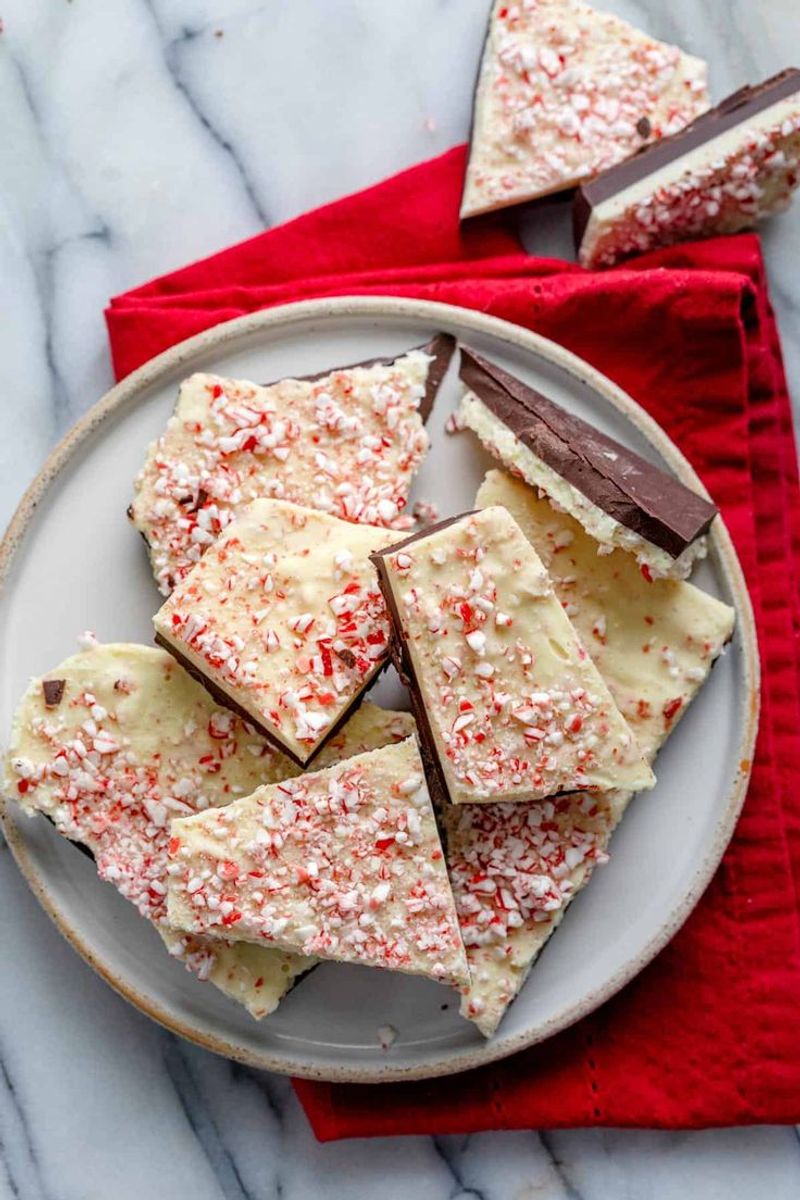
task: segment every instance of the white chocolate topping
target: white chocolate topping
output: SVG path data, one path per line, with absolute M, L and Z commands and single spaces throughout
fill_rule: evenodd
M 697 146 L 593 207 L 579 247 L 579 261 L 586 267 L 610 266 L 622 258 L 676 242 L 704 236 L 733 234 L 756 224 L 762 218 L 787 208 L 800 180 L 800 92 L 753 115 L 743 117 L 742 123 Z
M 705 557 L 707 550 L 706 537 L 698 537 L 676 558 L 635 531 L 622 524 L 581 492 L 521 441 L 507 425 L 473 392 L 467 391 L 462 399 L 459 415 L 462 424 L 473 431 L 490 454 L 528 484 L 546 494 L 552 506 L 574 517 L 597 544 L 597 553 L 606 553 L 618 547 L 635 556 L 646 578 L 655 579 L 666 577 L 681 579 L 688 575 L 697 561 Z
M 353 525 L 323 513 L 278 500 L 261 499 L 249 504 L 176 588 L 153 620 L 160 637 L 300 762 L 307 762 L 387 659 L 390 625 L 369 553 L 394 541 L 391 531 L 364 525 Z
M 558 600 L 539 557 L 504 507 L 494 507 L 464 517 L 381 556 L 399 617 L 398 626 L 411 665 L 451 802 L 529 801 L 570 790 L 653 787 L 654 776 Z
M 154 573 L 160 589 L 167 595 L 248 502 L 266 496 L 307 504 L 345 520 L 403 530 L 414 523 L 405 511 L 412 480 L 427 450 L 428 440 L 419 411 L 433 358 L 417 349 L 391 363 L 337 370 L 315 381 L 287 379 L 268 386 L 199 373 L 181 383 L 176 410 L 161 437 L 150 446 L 144 467 L 137 478 L 130 518 L 148 542 Z
M 4 791 L 30 813 L 46 813 L 62 835 L 85 844 L 93 853 L 100 877 L 111 883 L 155 925 L 170 950 L 202 978 L 207 978 L 259 1018 L 274 1010 L 295 977 L 314 964 L 304 958 L 271 949 L 239 946 L 175 933 L 166 926 L 166 875 L 170 817 L 228 803 L 262 784 L 296 775 L 297 767 L 227 711 L 221 710 L 166 652 L 145 645 L 96 645 L 60 663 L 44 680 L 64 683 L 60 700 L 48 707 L 41 678 L 32 680 L 16 712 L 5 768 Z M 408 714 L 388 713 L 365 703 L 324 751 L 344 757 L 406 737 L 414 726 Z
M 619 549 L 602 556 L 596 543 L 573 517 L 557 510 L 523 482 L 495 469 L 488 473 L 475 500 L 479 508 L 504 505 L 539 554 L 551 578 L 554 590 L 645 754 L 652 759 L 688 706 L 733 632 L 735 616 L 733 608 L 685 581 L 666 579 L 646 581 L 632 556 Z
M 462 987 L 468 983 L 466 962 L 439 838 L 415 738 L 279 784 L 266 786 L 233 805 L 173 822 L 168 900 L 169 921 L 173 927 L 271 945 L 309 955 L 421 974 Z
M 498 471 L 489 472 L 477 496 L 477 506 L 505 505 L 546 564 L 555 590 L 646 754 L 652 759 L 701 686 L 733 630 L 734 610 L 686 582 L 666 580 L 646 583 L 632 557 L 618 550 L 608 556 L 597 555 L 597 546 L 576 521 L 553 508 L 525 484 Z M 605 861 L 608 842 L 632 795 L 628 790 L 590 796 L 575 794 L 537 804 L 446 807 L 444 814 L 448 863 L 472 980 L 462 1002 L 462 1012 L 490 1037 L 524 982 L 536 957 L 561 919 L 570 901 L 588 880 L 595 865 Z
M 569 188 L 631 156 L 649 142 L 679 131 L 709 107 L 705 64 L 675 47 L 655 40 L 615 16 L 599 12 L 578 0 L 495 0 L 476 93 L 472 140 L 461 213 L 463 218 L 526 201 Z

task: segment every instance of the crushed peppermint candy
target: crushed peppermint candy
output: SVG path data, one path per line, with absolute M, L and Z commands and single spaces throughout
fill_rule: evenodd
M 386 1024 L 379 1027 L 377 1031 L 377 1035 L 378 1043 L 384 1051 L 388 1051 L 394 1043 L 398 1035 L 397 1029 L 390 1024 Z
M 411 482 L 427 450 L 429 440 L 419 413 L 433 357 L 417 349 L 390 363 L 336 370 L 322 378 L 308 381 L 287 379 L 269 386 L 197 373 L 181 384 L 176 411 L 162 436 L 152 445 L 136 483 L 130 518 L 147 540 L 156 580 L 164 595 L 169 593 L 235 518 L 240 509 L 255 498 L 266 496 L 312 505 L 343 520 L 403 530 L 411 527 L 414 519 L 406 511 Z
M 394 541 L 391 531 L 366 525 L 354 526 L 319 511 L 276 500 L 261 499 L 245 508 L 172 594 L 154 620 L 162 644 L 191 661 L 215 687 L 250 714 L 261 730 L 302 763 L 307 761 L 387 659 L 390 633 L 389 618 L 369 553 Z
M 436 755 L 452 803 L 537 799 L 563 791 L 619 786 L 652 787 L 653 776 L 602 679 L 566 618 L 539 558 L 507 510 L 498 506 L 465 516 L 407 540 L 399 548 L 376 554 L 385 591 L 392 597 L 401 647 L 409 662 L 405 672 L 418 691 L 428 717 Z
M 447 806 L 443 814 L 448 865 L 470 971 L 470 986 L 462 991 L 461 1013 L 490 1037 L 525 980 L 531 966 L 561 918 L 567 905 L 588 881 L 595 866 L 606 862 L 608 840 L 630 797 L 630 793 L 609 792 L 604 794 L 578 793 L 533 803 Z
M 58 709 L 48 709 L 40 692 L 29 691 L 22 705 L 18 752 L 12 751 L 9 768 L 17 780 L 13 789 L 26 809 L 46 811 L 63 835 L 86 845 L 94 855 L 100 877 L 111 882 L 149 921 L 164 922 L 169 819 L 191 814 L 246 793 L 264 779 L 294 774 L 297 769 L 229 712 L 220 712 L 211 700 L 163 651 L 133 646 L 120 655 L 118 647 L 95 646 L 62 666 L 64 692 Z M 115 689 L 115 676 L 124 668 L 126 690 Z M 169 754 L 160 753 L 160 743 L 169 748 Z
M 425 975 L 463 987 L 468 981 L 464 952 L 441 847 L 416 741 L 411 738 L 319 771 L 263 788 L 227 807 L 172 823 L 168 911 L 173 928 L 274 945 L 310 956 L 354 962 Z
M 570 795 L 539 803 L 448 806 L 446 814 L 447 860 L 462 933 L 469 960 L 471 947 L 503 945 L 513 930 L 528 924 L 548 921 L 570 898 L 577 882 L 598 863 L 607 861 L 605 849 L 610 829 L 603 797 Z
M 100 877 L 114 885 L 158 929 L 171 952 L 203 979 L 208 978 L 259 1018 L 272 1010 L 295 976 L 310 965 L 302 958 L 264 948 L 255 959 L 220 941 L 174 934 L 165 924 L 170 818 L 196 813 L 247 794 L 261 783 L 295 776 L 297 768 L 230 712 L 224 711 L 161 650 L 137 645 L 93 646 L 56 669 L 63 687 L 57 710 L 49 707 L 40 681 L 33 680 L 19 708 L 6 767 L 6 788 L 28 812 L 46 812 L 61 834 L 86 846 L 93 854 Z M 385 712 L 366 702 L 323 752 L 329 762 L 407 738 L 413 725 L 409 714 Z M 90 745 L 84 728 L 91 721 L 95 746 Z
M 612 219 L 604 220 L 601 207 L 591 215 L 580 246 L 580 261 L 587 267 L 609 266 L 628 256 L 693 238 L 732 234 L 755 225 L 760 218 L 785 209 L 800 182 L 800 90 L 792 100 L 775 106 L 782 111 L 768 123 L 769 110 L 721 136 L 717 149 L 713 140 L 679 161 L 677 166 L 655 169 L 651 186 L 646 178 L 630 189 L 631 200 L 626 204 L 624 191 L 619 195 L 622 206 Z
M 633 555 L 617 550 L 599 557 L 596 542 L 571 515 L 561 512 L 523 482 L 495 469 L 488 473 L 475 499 L 478 507 L 501 505 L 511 513 L 541 558 L 557 595 L 646 756 L 654 757 L 676 720 L 695 696 L 732 633 L 735 617 L 733 609 L 684 580 L 645 580 Z

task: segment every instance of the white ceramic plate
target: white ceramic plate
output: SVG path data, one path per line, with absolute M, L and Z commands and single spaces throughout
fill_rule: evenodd
M 46 910 L 83 957 L 129 1000 L 165 1026 L 213 1050 L 260 1067 L 312 1077 L 372 1081 L 443 1074 L 485 1063 L 550 1036 L 598 1006 L 651 960 L 691 911 L 724 851 L 743 800 L 757 717 L 757 657 L 751 610 L 739 566 L 725 529 L 719 528 L 695 582 L 737 607 L 739 620 L 733 643 L 658 760 L 658 788 L 635 802 L 613 841 L 611 859 L 574 903 L 494 1038 L 487 1042 L 458 1014 L 458 996 L 431 982 L 371 969 L 325 964 L 301 982 L 273 1016 L 260 1023 L 167 956 L 156 934 L 116 892 L 96 878 L 92 864 L 42 819 L 28 820 L 10 803 L 4 827 L 16 859 Z M 109 393 L 57 448 L 23 500 L 2 547 L 0 728 L 8 731 L 14 707 L 30 676 L 44 672 L 75 650 L 79 632 L 92 628 L 102 641 L 151 641 L 151 615 L 159 604 L 141 540 L 124 518 L 133 480 L 149 441 L 159 433 L 172 410 L 179 381 L 194 369 L 265 380 L 402 351 L 440 330 L 451 332 L 633 448 L 700 487 L 690 467 L 662 431 L 621 390 L 553 343 L 484 315 L 447 306 L 380 298 L 347 298 L 288 306 L 227 323 L 180 345 L 154 360 Z M 477 487 L 490 462 L 470 433 L 447 437 L 442 428 L 460 393 L 452 366 L 430 423 L 434 445 L 416 483 L 415 498 L 436 501 L 442 517 L 472 507 Z M 374 694 L 385 703 L 406 706 L 399 682 L 387 675 Z M 390 1051 L 380 1050 L 376 1030 L 389 1023 L 400 1032 Z

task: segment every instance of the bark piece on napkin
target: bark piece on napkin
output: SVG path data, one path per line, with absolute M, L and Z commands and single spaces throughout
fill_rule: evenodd
M 461 207 L 461 217 L 470 217 L 562 191 L 632 155 L 652 141 L 679 130 L 708 107 L 705 63 L 670 45 L 659 42 L 614 15 L 599 12 L 578 0 L 525 0 L 511 5 L 497 0 L 492 9 L 476 91 L 470 153 Z

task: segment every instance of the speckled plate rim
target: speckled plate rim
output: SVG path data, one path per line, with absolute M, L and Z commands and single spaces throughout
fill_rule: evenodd
M 75 950 L 114 990 L 161 1026 L 210 1051 L 253 1067 L 316 1080 L 371 1083 L 430 1078 L 456 1073 L 497 1061 L 557 1034 L 599 1007 L 646 967 L 685 922 L 711 880 L 732 835 L 746 795 L 758 726 L 760 670 L 754 615 L 744 576 L 728 531 L 719 517 L 711 533 L 711 547 L 727 584 L 736 611 L 742 663 L 741 728 L 737 772 L 712 837 L 680 903 L 676 904 L 660 927 L 622 969 L 577 1002 L 525 1032 L 505 1037 L 500 1032 L 482 1046 L 433 1063 L 404 1066 L 382 1062 L 379 1067 L 316 1065 L 283 1056 L 256 1053 L 177 1018 L 108 966 L 89 946 L 78 929 L 66 919 L 28 855 L 23 839 L 1 808 L 0 823 L 17 864 L 42 907 Z M 632 423 L 684 483 L 707 495 L 698 475 L 661 427 L 627 393 L 575 355 L 550 340 L 508 322 L 468 309 L 442 303 L 376 296 L 349 296 L 288 304 L 227 321 L 176 345 L 141 366 L 98 401 L 55 447 L 22 498 L 0 544 L 0 589 L 4 589 L 16 552 L 23 541 L 37 505 L 83 443 L 121 409 L 136 402 L 139 392 L 193 357 L 262 330 L 289 329 L 306 321 L 345 318 L 396 318 L 427 323 L 433 328 L 455 322 L 464 330 L 487 335 L 551 362 L 596 392 Z

